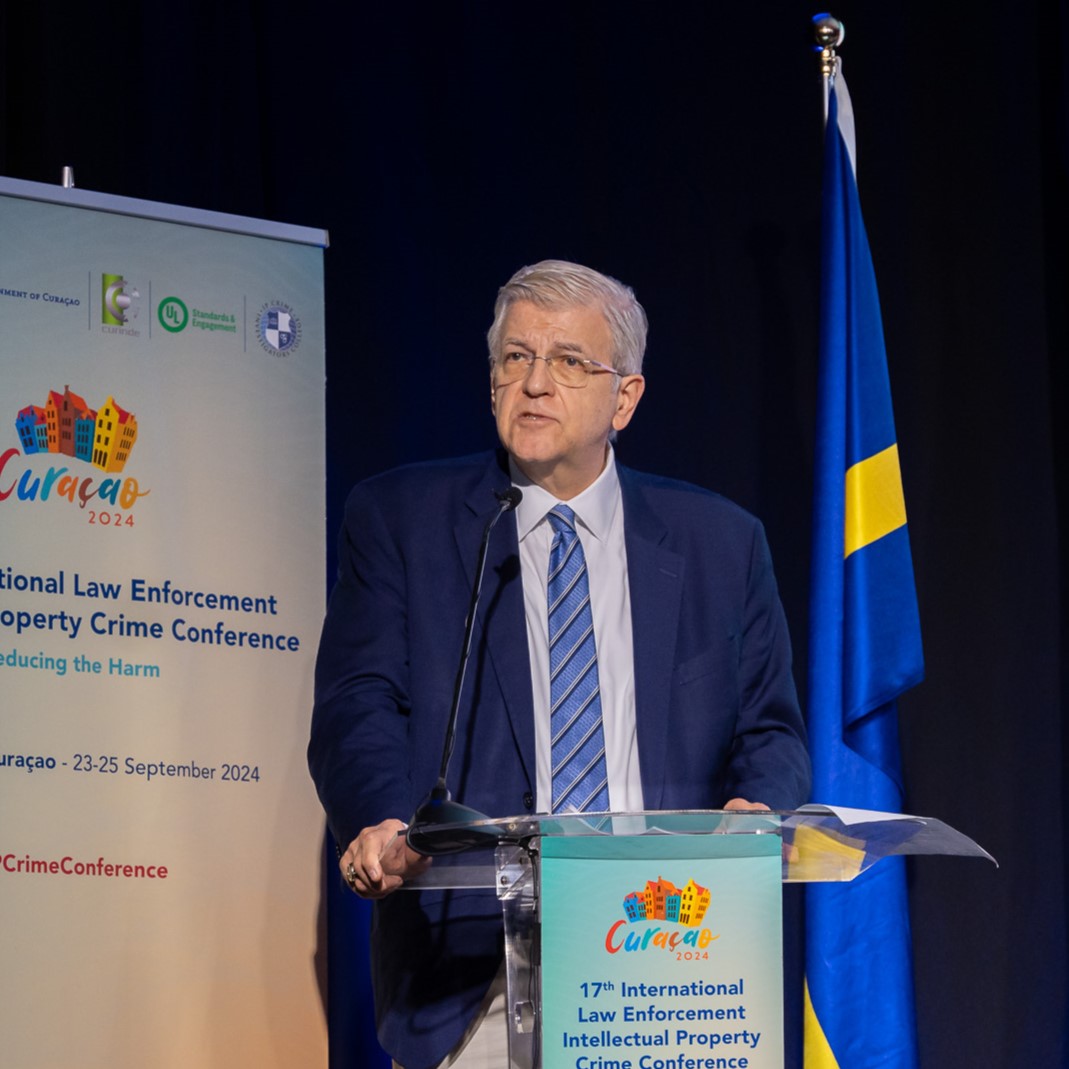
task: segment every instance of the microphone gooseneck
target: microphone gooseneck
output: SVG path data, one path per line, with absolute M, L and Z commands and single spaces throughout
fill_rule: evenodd
M 453 800 L 447 786 L 447 774 L 454 747 L 460 704 L 491 533 L 502 515 L 515 509 L 522 499 L 522 490 L 511 485 L 507 490 L 494 492 L 499 504 L 485 527 L 480 546 L 474 582 L 466 619 L 461 655 L 456 677 L 438 779 L 428 798 L 418 807 L 409 824 L 405 839 L 411 848 L 427 856 L 456 852 L 480 842 L 497 839 L 496 833 L 489 829 L 458 830 L 450 833 L 427 833 L 427 825 L 459 824 L 488 819 L 485 815 Z

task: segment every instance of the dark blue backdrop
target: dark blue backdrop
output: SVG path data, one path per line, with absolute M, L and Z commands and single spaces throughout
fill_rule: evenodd
M 328 528 L 331 547 L 346 489 L 355 479 L 404 460 L 476 450 L 492 443 L 483 337 L 496 287 L 518 266 L 550 255 L 584 261 L 633 283 L 651 318 L 647 398 L 618 448 L 626 463 L 705 483 L 759 513 L 767 524 L 800 664 L 804 664 L 816 333 L 817 217 L 821 128 L 819 78 L 809 47 L 811 4 L 774 0 L 756 6 L 587 0 L 524 5 L 478 2 L 384 5 L 222 0 L 100 12 L 45 3 L 1 8 L 0 173 L 50 182 L 70 163 L 85 188 L 328 228 Z M 1009 14 L 1001 5 L 843 4 L 835 11 L 849 26 L 843 54 L 858 121 L 860 189 L 882 295 L 929 678 L 900 704 L 908 809 L 941 817 L 981 841 L 1002 866 L 925 858 L 910 869 L 922 1063 L 926 1066 L 1066 1066 L 1066 830 L 1064 697 L 1066 458 L 1064 422 L 1067 282 L 1066 5 L 1055 0 L 1021 0 Z M 349 966 L 363 958 L 364 914 L 329 881 L 335 952 L 331 957 L 331 1012 L 346 1035 L 335 1048 L 335 1066 L 371 1066 L 374 1057 L 359 1040 L 369 1012 Z

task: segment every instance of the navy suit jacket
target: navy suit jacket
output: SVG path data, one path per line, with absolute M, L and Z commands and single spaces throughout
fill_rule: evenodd
M 763 529 L 755 519 L 722 497 L 690 485 L 634 472 L 619 465 L 633 625 L 636 719 L 644 802 L 646 809 L 717 808 L 736 795 L 788 810 L 806 802 L 811 776 L 792 673 L 789 640 Z M 340 540 L 339 578 L 331 596 L 318 657 L 309 764 L 334 835 L 343 849 L 361 829 L 392 817 L 406 821 L 436 782 L 479 543 L 496 503 L 494 493 L 510 486 L 506 455 L 502 452 L 401 468 L 361 483 L 350 493 Z M 374 905 L 372 927 L 372 969 L 380 1043 L 406 1069 L 433 1066 L 463 1035 L 502 959 L 502 914 L 493 891 L 399 891 Z M 457 801 L 494 817 L 533 811 L 535 787 L 534 715 L 515 518 L 506 514 L 492 535 L 448 785 Z

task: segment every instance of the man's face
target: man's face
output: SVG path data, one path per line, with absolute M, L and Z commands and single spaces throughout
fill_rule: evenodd
M 574 497 L 597 478 L 604 466 L 610 432 L 627 426 L 645 386 L 639 374 L 621 378 L 607 373 L 590 375 L 585 387 L 577 389 L 559 385 L 551 378 L 544 360 L 535 360 L 525 377 L 504 385 L 496 385 L 491 375 L 492 403 L 500 439 L 524 474 L 562 500 Z M 502 331 L 502 351 L 494 355 L 498 358 L 511 351 L 543 357 L 565 352 L 611 365 L 611 335 L 602 311 L 584 305 L 552 310 L 519 300 L 510 307 Z

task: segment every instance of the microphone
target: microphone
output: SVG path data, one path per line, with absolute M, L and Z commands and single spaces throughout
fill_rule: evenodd
M 498 517 L 505 512 L 514 510 L 522 500 L 523 495 L 519 487 L 513 485 L 504 491 L 494 491 L 499 503 L 500 509 L 499 513 L 495 515 L 491 521 L 491 526 L 496 522 Z
M 522 490 L 512 485 L 507 490 L 494 492 L 499 505 L 485 527 L 476 566 L 476 573 L 466 620 L 461 655 L 456 678 L 438 780 L 427 799 L 418 807 L 411 820 L 406 835 L 406 841 L 412 849 L 428 857 L 456 852 L 478 844 L 496 841 L 500 835 L 500 830 L 489 828 L 465 828 L 429 833 L 427 825 L 460 824 L 489 819 L 484 814 L 454 801 L 447 787 L 447 773 L 454 746 L 460 703 L 491 533 L 500 518 L 507 512 L 514 510 L 522 499 Z

